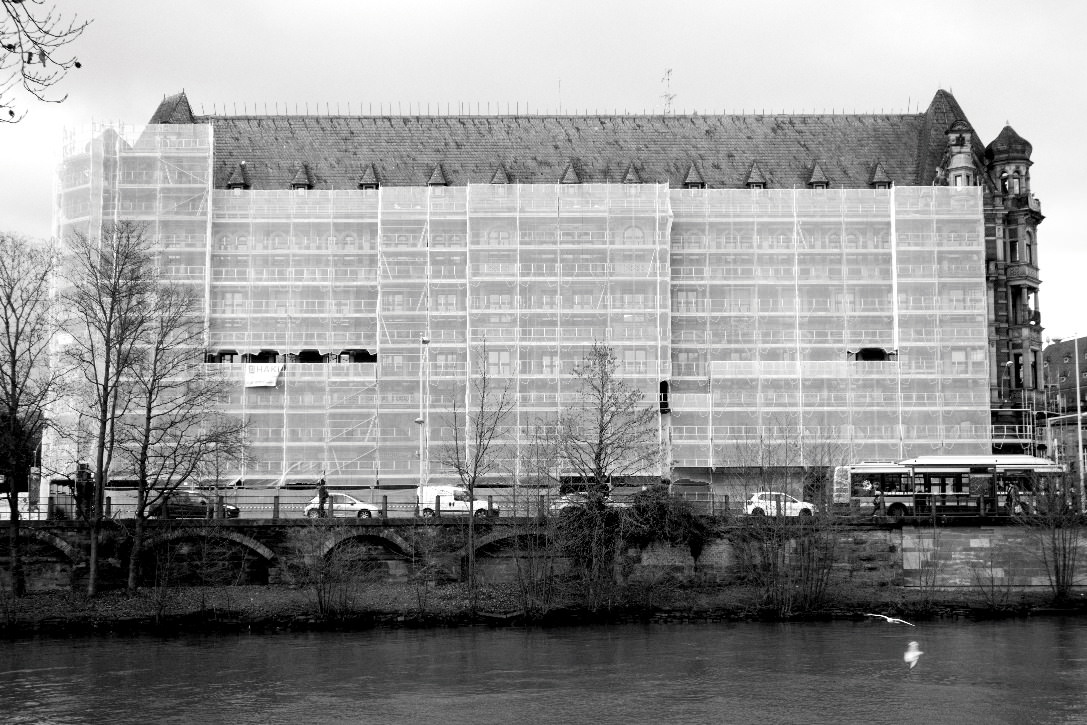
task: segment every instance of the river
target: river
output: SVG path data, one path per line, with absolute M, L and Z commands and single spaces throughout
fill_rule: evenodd
M 857 623 L 636 625 L 521 630 L 480 628 L 180 637 L 108 637 L 0 642 L 0 722 L 63 725 L 82 723 L 441 723 L 451 725 L 581 723 L 946 723 L 1087 723 L 1087 619 L 1046 618 L 1014 621 L 921 623 L 915 628 L 872 620 Z M 910 639 L 918 641 L 924 654 L 911 672 L 902 660 Z

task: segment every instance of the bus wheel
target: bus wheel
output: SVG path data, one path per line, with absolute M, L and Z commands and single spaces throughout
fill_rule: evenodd
M 906 508 L 900 504 L 892 504 L 888 510 L 888 516 L 895 519 L 900 519 L 905 517 L 906 513 Z

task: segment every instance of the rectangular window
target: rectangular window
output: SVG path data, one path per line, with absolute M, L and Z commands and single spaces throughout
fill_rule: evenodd
M 488 354 L 487 369 L 488 375 L 507 375 L 510 373 L 511 359 L 510 351 L 506 350 L 488 350 Z

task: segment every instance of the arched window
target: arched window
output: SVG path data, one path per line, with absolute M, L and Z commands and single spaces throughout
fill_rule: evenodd
M 624 244 L 638 245 L 644 242 L 646 236 L 644 230 L 634 225 L 626 227 L 623 231 L 623 240 Z
M 1021 193 L 1021 182 L 1020 175 L 1016 172 L 1011 178 L 1011 185 L 1010 190 L 1012 195 L 1017 195 Z

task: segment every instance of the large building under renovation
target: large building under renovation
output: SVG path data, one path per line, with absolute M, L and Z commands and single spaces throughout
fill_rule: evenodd
M 893 115 L 231 116 L 194 114 L 184 93 L 164 99 L 146 127 L 96 127 L 67 138 L 56 191 L 56 232 L 60 237 L 125 219 L 142 222 L 157 243 L 164 275 L 198 290 L 207 320 L 207 359 L 233 381 L 224 409 L 249 420 L 249 458 L 237 475 L 249 486 L 318 478 L 343 486 L 404 486 L 449 476 L 436 453 L 450 442 L 452 410 L 471 403 L 471 382 L 484 368 L 496 386 L 513 392 L 515 407 L 499 437 L 503 477 L 517 479 L 527 446 L 581 398 L 572 369 L 597 340 L 613 347 L 623 375 L 658 412 L 662 467 L 645 475 L 697 481 L 736 467 L 825 465 L 851 460 L 1023 450 L 1031 446 L 1030 412 L 1041 383 L 1036 226 L 1043 216 L 1030 190 L 1030 145 L 1008 127 L 983 147 L 952 95 L 940 90 L 924 113 Z

